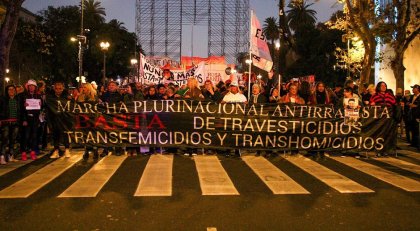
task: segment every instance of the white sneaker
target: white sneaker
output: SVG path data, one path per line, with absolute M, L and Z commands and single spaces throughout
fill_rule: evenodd
M 191 154 L 187 153 L 184 153 L 184 156 L 189 156 Z
M 59 152 L 56 148 L 56 150 L 54 150 L 53 154 L 49 157 L 52 159 L 56 159 L 60 157 L 59 154 Z
M 2 165 L 6 165 L 7 163 L 5 160 L 5 159 L 4 155 L 1 155 L 0 158 L 0 164 Z
M 70 158 L 71 156 L 70 152 L 68 148 L 65 149 L 65 154 L 63 155 L 67 158 Z
M 192 153 L 192 156 L 197 156 L 197 153 Z
M 10 154 L 9 161 L 10 162 L 17 162 L 20 160 L 15 159 L 12 154 L 11 156 Z

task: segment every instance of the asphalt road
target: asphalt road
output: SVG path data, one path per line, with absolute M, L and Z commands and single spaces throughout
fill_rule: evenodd
M 78 161 L 66 171 L 38 190 L 27 198 L 0 198 L 0 230 L 189 230 L 420 230 L 420 192 L 410 192 L 385 182 L 331 158 L 316 162 L 323 166 L 350 179 L 372 190 L 372 193 L 341 193 L 295 165 L 283 156 L 268 158 L 269 162 L 282 171 L 309 192 L 309 194 L 287 194 L 275 195 L 248 165 L 240 158 L 216 156 L 240 195 L 203 195 L 194 157 L 175 155 L 173 159 L 172 192 L 170 196 L 141 197 L 134 196 L 141 177 L 151 156 L 127 157 L 95 197 L 83 198 L 59 198 L 58 196 L 98 163 L 91 161 Z M 0 193 L 20 180 L 33 175 L 39 170 L 58 161 L 44 157 L 0 176 Z M 366 159 L 359 160 L 392 172 L 397 176 L 403 176 L 420 183 L 420 174 L 384 163 L 372 158 Z M 416 156 L 399 155 L 398 159 L 414 164 L 418 169 L 420 161 Z

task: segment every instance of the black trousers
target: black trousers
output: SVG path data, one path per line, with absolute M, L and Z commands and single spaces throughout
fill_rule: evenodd
M 14 146 L 17 142 L 17 138 L 19 133 L 19 125 L 16 123 L 3 123 L 2 126 L 2 131 L 0 152 L 3 154 L 7 153 L 5 152 L 8 147 L 10 155 L 14 155 Z

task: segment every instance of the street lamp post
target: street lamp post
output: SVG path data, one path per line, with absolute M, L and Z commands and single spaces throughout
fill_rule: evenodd
M 107 52 L 110 45 L 110 43 L 106 41 L 105 42 L 101 42 L 100 45 L 101 49 L 103 52 L 103 77 L 102 81 L 104 84 L 106 77 L 106 52 Z
M 134 77 L 135 75 L 134 82 L 136 79 L 139 83 L 139 78 L 136 65 L 137 65 L 138 61 L 136 58 L 134 58 L 130 60 L 130 62 L 133 68 L 134 72 Z

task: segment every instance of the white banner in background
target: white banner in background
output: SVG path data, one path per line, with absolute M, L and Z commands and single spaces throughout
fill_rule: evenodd
M 153 84 L 160 84 L 173 83 L 181 86 L 187 83 L 188 78 L 192 77 L 192 76 L 196 78 L 200 86 L 204 84 L 207 79 L 211 80 L 215 84 L 221 81 L 225 81 L 231 77 L 224 73 L 227 65 L 223 64 L 210 64 L 206 65 L 204 61 L 199 63 L 193 67 L 187 70 L 177 69 L 173 69 L 169 71 L 171 72 L 170 76 L 164 77 L 163 74 L 163 69 L 150 63 L 145 57 L 145 56 L 141 54 L 139 71 L 140 75 L 140 81 L 143 83 L 148 85 Z

